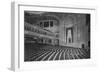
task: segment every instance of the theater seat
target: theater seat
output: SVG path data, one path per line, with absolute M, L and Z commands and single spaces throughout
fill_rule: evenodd
M 63 46 L 59 46 L 49 45 L 37 44 L 33 43 L 35 44 L 30 43 L 26 43 L 25 46 L 25 59 L 24 57 L 25 62 L 30 61 L 48 61 L 59 60 L 63 60 L 78 59 L 85 59 L 90 58 L 90 53 L 89 52 L 91 51 L 86 51 L 88 50 L 82 48 L 78 48 Z

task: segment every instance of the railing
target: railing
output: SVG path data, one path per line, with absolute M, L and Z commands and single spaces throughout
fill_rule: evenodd
M 25 21 L 24 28 L 25 30 L 33 32 L 40 34 L 45 35 L 56 37 L 55 33 L 52 32 L 48 30 L 43 29 L 37 26 L 32 25 L 26 22 Z

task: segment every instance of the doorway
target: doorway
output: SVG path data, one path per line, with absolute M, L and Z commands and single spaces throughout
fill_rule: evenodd
M 73 43 L 73 28 L 72 27 L 70 28 L 66 28 L 66 43 Z

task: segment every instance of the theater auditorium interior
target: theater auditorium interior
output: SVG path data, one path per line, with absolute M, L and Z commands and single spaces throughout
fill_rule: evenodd
M 53 12 L 35 11 L 24 11 L 24 60 L 25 62 L 36 61 L 49 61 L 62 60 L 66 60 L 83 59 L 90 59 L 90 14 L 78 13 L 71 13 Z

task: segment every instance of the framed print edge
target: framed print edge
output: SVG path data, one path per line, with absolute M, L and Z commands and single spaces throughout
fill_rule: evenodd
M 94 56 L 96 56 L 96 49 L 94 49 L 95 47 L 93 38 L 94 39 L 94 37 L 93 37 L 95 32 L 96 16 L 96 9 L 97 9 L 96 7 L 80 6 L 81 7 L 70 5 L 65 7 L 53 6 L 46 6 L 38 5 L 34 5 L 31 3 L 28 4 L 19 2 L 12 2 L 11 7 L 11 69 L 15 71 L 25 70 L 29 69 L 28 70 L 32 69 L 30 70 L 34 69 L 32 70 L 37 69 L 44 69 L 48 67 L 51 68 L 55 68 L 56 66 L 61 68 L 62 67 L 67 67 L 80 66 L 78 67 L 82 66 L 86 66 L 88 65 L 90 66 L 94 65 L 92 66 L 96 65 L 96 59 L 98 59 Z M 91 26 L 91 31 L 95 31 L 93 32 L 91 32 L 91 58 L 86 60 L 87 59 L 80 60 L 82 59 L 78 60 L 69 60 L 68 59 L 67 64 L 65 60 L 61 61 L 49 61 L 51 62 L 47 61 L 43 62 L 44 61 L 36 62 L 36 61 L 32 63 L 25 63 L 23 58 L 24 54 L 24 50 L 23 52 L 24 47 L 23 42 L 24 44 L 23 40 L 24 36 L 23 38 L 24 34 L 23 36 L 24 32 L 23 34 L 24 30 L 23 31 L 24 27 L 24 23 L 22 21 L 24 14 L 23 16 L 23 11 L 26 10 L 37 10 L 32 8 L 33 7 L 35 7 L 39 9 L 42 8 L 41 10 L 43 11 L 47 10 L 45 11 L 49 11 L 54 12 L 54 8 L 56 13 L 57 12 L 59 12 L 59 9 L 63 10 L 65 10 L 60 12 L 66 12 L 66 9 L 70 9 L 69 10 L 68 12 L 77 13 L 77 9 L 78 10 L 82 13 L 82 9 L 83 9 L 83 13 L 87 13 L 84 11 L 87 10 L 87 12 L 91 14 L 91 22 L 90 26 L 91 24 L 90 28 Z M 39 11 L 38 9 L 37 11 Z M 20 25 L 21 24 L 23 25 Z
M 18 21 L 18 4 L 14 2 L 12 2 L 11 5 L 11 70 L 15 71 L 19 71 L 19 64 L 20 66 L 19 61 L 19 38 L 18 33 L 19 35 Z

